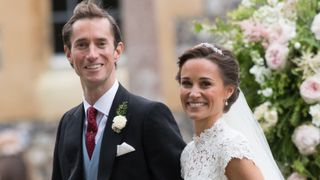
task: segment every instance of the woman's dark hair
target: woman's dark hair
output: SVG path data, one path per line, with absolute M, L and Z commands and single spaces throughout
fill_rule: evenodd
M 181 69 L 184 64 L 189 60 L 193 59 L 202 58 L 206 59 L 217 65 L 224 84 L 225 86 L 229 85 L 233 85 L 235 88 L 235 90 L 231 96 L 227 99 L 228 105 L 224 106 L 224 112 L 228 112 L 232 104 L 235 102 L 239 95 L 239 82 L 240 84 L 239 75 L 239 65 L 232 52 L 224 48 L 214 45 L 206 43 L 201 43 L 186 51 L 178 58 L 178 67 L 179 69 L 175 79 L 181 84 Z
M 71 44 L 70 39 L 72 35 L 72 27 L 75 22 L 82 19 L 89 18 L 107 18 L 110 23 L 112 27 L 112 31 L 114 38 L 114 47 L 117 47 L 118 43 L 122 41 L 122 39 L 120 29 L 113 17 L 105 10 L 101 8 L 96 4 L 92 2 L 82 1 L 84 2 L 79 3 L 75 8 L 72 16 L 64 26 L 62 30 L 62 37 L 64 45 L 66 45 L 70 50 L 71 48 Z

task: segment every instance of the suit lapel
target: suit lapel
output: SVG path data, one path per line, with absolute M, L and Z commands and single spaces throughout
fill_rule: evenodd
M 120 84 L 116 94 L 109 113 L 108 118 L 104 132 L 103 137 L 101 144 L 100 156 L 98 174 L 98 180 L 108 180 L 110 177 L 112 170 L 114 160 L 116 156 L 117 148 L 122 138 L 122 132 L 118 133 L 114 132 L 111 128 L 113 119 L 116 115 L 117 108 L 125 101 L 128 101 L 128 96 L 129 94 Z
M 83 178 L 83 164 L 82 145 L 82 136 L 84 120 L 84 111 L 83 104 L 80 104 L 77 108 L 75 112 L 71 118 L 69 122 L 71 123 L 67 128 L 69 133 L 68 137 L 74 137 L 71 139 L 74 139 L 74 142 L 69 142 L 72 143 L 78 143 L 74 146 L 76 147 L 80 147 L 80 148 L 76 153 L 77 158 L 76 159 L 75 165 L 73 169 L 71 169 L 71 173 L 69 179 L 73 179 L 82 180 Z

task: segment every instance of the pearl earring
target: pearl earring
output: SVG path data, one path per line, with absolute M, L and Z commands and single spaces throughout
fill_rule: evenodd
M 225 106 L 228 106 L 228 99 L 226 99 L 225 102 Z

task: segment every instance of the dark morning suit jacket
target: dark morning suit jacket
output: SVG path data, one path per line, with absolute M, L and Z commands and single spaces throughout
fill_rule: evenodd
M 185 145 L 182 139 L 177 125 L 170 111 L 164 104 L 148 100 L 130 93 L 120 85 L 116 94 L 110 110 L 103 136 L 101 147 L 98 174 L 98 180 L 179 180 L 181 176 L 180 173 L 180 155 Z M 80 104 L 64 114 L 61 120 L 58 128 L 54 153 L 52 180 L 85 180 L 84 176 L 82 146 L 83 127 L 85 116 L 83 104 Z M 127 123 L 120 133 L 116 133 L 111 128 L 113 118 L 115 117 L 117 108 L 125 101 L 129 102 L 126 116 Z M 123 141 L 135 148 L 135 151 L 116 157 L 117 145 L 120 145 Z

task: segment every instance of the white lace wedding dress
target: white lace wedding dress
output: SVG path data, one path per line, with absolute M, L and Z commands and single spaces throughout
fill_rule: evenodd
M 211 128 L 206 130 L 199 135 L 201 136 L 194 136 L 192 141 L 186 146 L 182 153 L 181 158 L 181 173 L 182 177 L 186 180 L 227 180 L 227 177 L 225 175 L 225 169 L 229 161 L 233 158 L 240 158 L 238 159 L 246 158 L 254 161 L 253 155 L 249 146 L 248 140 L 240 133 L 230 128 L 224 121 L 221 117 Z

